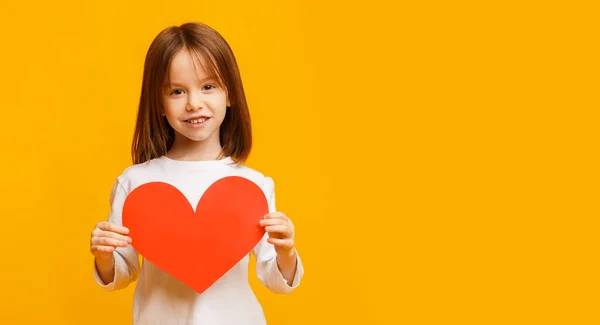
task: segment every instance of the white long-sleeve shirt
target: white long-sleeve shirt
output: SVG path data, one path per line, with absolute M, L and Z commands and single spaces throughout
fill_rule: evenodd
M 206 325 L 266 325 L 263 311 L 248 282 L 248 274 L 250 254 L 245 257 L 203 293 L 199 294 L 145 259 L 141 267 L 136 249 L 129 245 L 115 249 L 114 253 L 115 267 L 114 279 L 109 283 L 103 283 L 94 266 L 94 276 L 97 283 L 109 291 L 122 289 L 137 280 L 133 304 L 133 324 Z M 261 187 L 266 196 L 270 212 L 276 211 L 273 179 L 247 167 L 235 165 L 230 158 L 211 161 L 184 161 L 174 160 L 164 156 L 141 164 L 134 165 L 128 168 L 117 178 L 110 197 L 111 205 L 108 221 L 122 226 L 122 209 L 126 196 L 138 186 L 151 181 L 160 181 L 168 183 L 178 188 L 194 208 L 206 189 L 218 179 L 228 176 L 242 176 L 254 182 Z M 304 272 L 300 257 L 297 258 L 296 274 L 290 287 L 278 269 L 274 246 L 267 242 L 267 233 L 251 252 L 256 256 L 256 273 L 259 280 L 273 292 L 287 294 L 292 292 L 299 284 Z

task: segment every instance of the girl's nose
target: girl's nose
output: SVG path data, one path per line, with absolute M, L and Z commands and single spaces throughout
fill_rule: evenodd
M 189 111 L 193 111 L 202 109 L 205 105 L 201 95 L 191 95 L 187 103 L 186 108 Z
M 201 108 L 201 106 L 194 103 L 188 102 L 188 104 L 186 106 L 186 110 L 189 111 L 193 111 L 200 110 Z

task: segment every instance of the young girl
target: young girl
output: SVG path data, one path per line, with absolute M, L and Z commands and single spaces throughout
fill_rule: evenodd
M 207 26 L 199 23 L 189 23 L 165 29 L 155 38 L 147 53 L 144 69 L 142 90 L 132 148 L 133 164 L 117 178 L 111 193 L 111 208 L 108 221 L 98 223 L 91 234 L 91 251 L 95 259 L 94 276 L 98 284 L 110 291 L 121 289 L 138 279 L 133 302 L 133 324 L 220 324 L 266 324 L 264 314 L 248 282 L 249 254 L 200 295 L 147 260 L 140 266 L 138 255 L 126 228 L 122 224 L 122 208 L 126 197 L 133 189 L 147 182 L 160 181 L 173 185 L 183 193 L 192 206 L 196 206 L 204 191 L 218 179 L 228 176 L 243 176 L 260 186 L 268 199 L 269 213 L 260 222 L 267 232 L 252 252 L 256 258 L 256 272 L 259 280 L 274 293 L 290 293 L 298 286 L 303 275 L 303 267 L 294 245 L 294 228 L 291 219 L 275 209 L 274 183 L 272 179 L 243 165 L 251 149 L 251 133 L 250 118 L 240 75 L 235 58 L 229 46 L 219 33 Z

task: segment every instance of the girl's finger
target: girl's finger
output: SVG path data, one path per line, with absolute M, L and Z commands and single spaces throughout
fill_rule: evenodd
M 282 239 L 272 238 L 268 238 L 268 242 L 276 246 L 288 249 L 293 247 L 293 240 L 289 239 Z
M 129 233 L 129 229 L 125 227 L 121 226 L 108 222 L 102 222 L 98 224 L 98 228 L 102 230 L 107 231 L 114 232 L 119 234 L 126 235 Z
M 128 245 L 128 243 L 124 241 L 117 240 L 112 238 L 104 237 L 95 237 L 97 238 L 92 238 L 92 245 L 110 246 L 115 247 L 124 247 Z
M 286 224 L 286 221 L 282 219 L 277 218 L 275 219 L 264 219 L 260 220 L 260 225 L 265 226 L 282 225 Z
M 121 241 L 124 241 L 128 243 L 131 243 L 131 238 L 127 236 L 121 235 L 117 233 L 105 231 L 102 231 L 98 237 L 106 237 Z
M 282 219 L 288 221 L 289 221 L 289 218 L 284 214 L 280 212 L 272 212 L 274 213 L 270 213 L 265 216 L 266 219 Z
M 279 212 L 275 212 L 265 216 L 265 218 L 261 220 L 261 225 L 270 225 L 269 221 L 278 220 L 280 220 L 284 222 L 282 223 L 287 223 L 292 229 L 294 226 L 291 220 L 291 219 L 284 214 Z M 272 224 L 282 224 L 278 221 L 273 221 L 276 222 Z
M 280 233 L 289 236 L 291 235 L 291 229 L 285 225 L 276 225 L 272 226 L 267 226 L 264 230 L 270 233 Z
M 126 236 L 113 232 L 109 231 L 105 231 L 98 228 L 96 228 L 92 233 L 91 237 L 106 237 L 111 238 L 122 241 L 125 241 L 129 243 L 132 241 L 130 237 Z
M 97 245 L 96 246 L 92 246 L 91 249 L 92 253 L 97 252 L 108 253 L 112 253 L 115 249 L 115 248 L 111 246 L 107 246 Z

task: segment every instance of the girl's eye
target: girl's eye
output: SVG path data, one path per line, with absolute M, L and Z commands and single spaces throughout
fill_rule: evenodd
M 207 90 L 210 90 L 216 88 L 214 85 L 210 84 L 208 86 L 207 84 L 204 88 Z M 208 87 L 210 88 L 207 88 Z
M 182 93 L 182 90 L 180 89 L 176 89 L 170 94 L 179 95 Z

